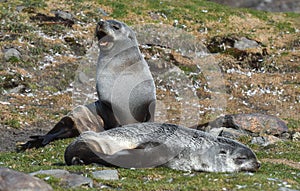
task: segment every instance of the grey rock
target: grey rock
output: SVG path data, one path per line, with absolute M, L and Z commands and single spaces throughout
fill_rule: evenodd
M 245 50 L 250 48 L 254 48 L 258 47 L 258 43 L 256 41 L 247 39 L 248 38 L 242 37 L 240 40 L 235 42 L 234 44 L 234 48 L 236 48 L 240 50 Z
M 84 72 L 80 72 L 78 75 L 78 81 L 83 84 L 85 84 L 89 82 L 89 80 L 87 76 Z
M 4 50 L 4 57 L 7 62 L 10 58 L 15 57 L 18 59 L 20 59 L 21 55 L 21 54 L 17 49 L 13 48 L 9 48 L 9 49 Z
M 251 141 L 252 144 L 257 144 L 263 146 L 267 146 L 275 143 L 280 141 L 282 140 L 274 136 L 270 135 L 267 136 L 253 137 Z
M 44 181 L 37 178 L 21 172 L 16 171 L 6 168 L 0 168 L 0 190 L 3 191 L 17 191 L 21 190 L 32 191 L 49 191 L 53 190 L 51 186 L 44 182 Z
M 300 132 L 297 132 L 292 135 L 292 140 L 295 141 L 300 141 Z
M 93 180 L 90 178 L 75 174 L 68 174 L 64 176 L 63 175 L 61 182 L 62 184 L 67 186 L 68 187 L 74 188 L 77 187 L 84 185 L 88 185 L 89 187 L 93 187 Z
M 74 18 L 72 14 L 68 12 L 59 10 L 55 11 L 54 12 L 55 16 L 58 17 L 59 17 L 66 20 L 73 20 Z
M 256 136 L 262 136 L 266 134 L 269 135 L 280 135 L 284 133 L 288 132 L 288 128 L 285 122 L 275 116 L 258 113 L 254 113 L 250 114 L 235 114 L 222 116 L 218 118 L 213 121 L 203 124 L 190 127 L 193 128 L 207 132 L 211 131 L 211 129 L 216 128 L 220 128 L 220 127 L 233 129 L 238 130 L 251 136 L 255 135 Z
M 25 85 L 22 84 L 18 85 L 18 86 L 11 89 L 7 91 L 8 94 L 15 93 L 20 93 L 24 88 L 25 90 Z
M 78 187 L 82 185 L 89 185 L 89 187 L 91 187 L 93 186 L 93 182 L 91 178 L 85 177 L 81 175 L 70 173 L 68 171 L 59 169 L 53 169 L 51 170 L 42 170 L 35 172 L 29 174 L 33 176 L 34 176 L 38 174 L 43 174 L 55 177 L 61 179 L 61 184 L 67 187 L 69 187 L 73 188 Z
M 106 11 L 100 8 L 98 9 L 99 13 L 100 13 L 104 16 L 109 16 L 109 14 L 105 12 Z
M 102 171 L 98 171 L 92 172 L 92 176 L 95 178 L 97 178 L 105 180 L 119 180 L 118 170 L 117 172 L 117 170 L 100 170 Z
M 245 131 L 236 129 L 228 128 L 223 128 L 223 131 L 218 135 L 220 136 L 232 139 L 237 139 L 242 136 L 246 136 L 248 135 Z
M 220 136 L 220 135 L 224 129 L 225 128 L 222 127 L 218 128 L 214 128 L 210 129 L 209 133 L 213 135 L 214 136 Z
M 69 172 L 65 170 L 57 169 L 53 169 L 49 170 L 42 170 L 30 173 L 31 176 L 35 176 L 36 175 L 41 174 L 45 175 L 43 174 L 49 175 L 60 178 L 61 177 L 65 176 L 65 175 L 69 174 Z
M 285 187 L 281 187 L 277 190 L 282 191 L 300 191 L 298 190 L 297 190 Z

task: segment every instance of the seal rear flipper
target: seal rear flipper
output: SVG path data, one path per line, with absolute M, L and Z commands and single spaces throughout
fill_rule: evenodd
M 55 140 L 59 139 L 75 137 L 79 135 L 79 131 L 75 128 L 74 122 L 72 118 L 68 116 L 64 116 L 47 134 L 43 135 L 34 135 L 29 137 L 33 140 L 30 140 L 23 144 L 17 146 L 17 152 L 24 151 L 27 149 L 43 147 L 44 146 Z
M 43 135 L 38 135 L 30 136 L 34 140 L 30 140 L 24 144 L 18 145 L 17 147 L 17 151 L 25 151 L 26 149 L 43 147 L 44 146 L 55 140 L 60 139 L 76 137 L 81 133 L 89 130 L 97 132 L 104 131 L 103 125 L 104 126 L 102 118 L 97 111 L 97 101 L 87 105 L 82 105 L 75 108 L 66 116 L 61 119 L 47 134 Z

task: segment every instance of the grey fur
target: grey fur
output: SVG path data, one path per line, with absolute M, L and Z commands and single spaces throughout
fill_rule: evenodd
M 260 166 L 255 154 L 246 146 L 236 141 L 221 137 L 215 137 L 207 133 L 171 124 L 155 123 L 136 123 L 98 133 L 90 131 L 85 132 L 68 146 L 65 152 L 65 160 L 68 165 L 78 164 L 101 163 L 99 164 L 118 166 L 128 168 L 143 168 L 159 166 L 165 166 L 174 169 L 188 171 L 194 170 L 196 171 L 219 172 L 250 171 L 256 171 Z
M 154 82 L 148 66 L 139 49 L 135 34 L 126 24 L 113 20 L 108 20 L 106 21 L 100 21 L 97 26 L 96 33 L 99 42 L 100 52 L 97 67 L 97 80 L 96 84 L 98 96 L 101 103 L 101 115 L 104 121 L 105 129 L 113 128 L 117 126 L 139 122 L 154 121 L 154 115 L 156 95 Z

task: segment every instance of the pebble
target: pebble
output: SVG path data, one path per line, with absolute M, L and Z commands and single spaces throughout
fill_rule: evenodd
M 61 183 L 67 187 L 73 188 L 82 186 L 83 185 L 88 185 L 89 187 L 93 187 L 93 181 L 91 178 L 85 177 L 81 175 L 70 173 L 68 171 L 59 169 L 53 169 L 51 170 L 42 170 L 35 172 L 29 174 L 33 176 L 34 176 L 38 174 L 44 174 L 52 176 L 61 180 Z
M 295 141 L 300 141 L 300 132 L 297 132 L 292 135 L 292 140 Z
M 95 178 L 97 178 L 105 180 L 119 180 L 118 170 L 117 172 L 117 170 L 100 170 L 102 171 L 98 171 L 92 172 L 92 176 Z
M 267 146 L 273 144 L 277 142 L 282 141 L 281 139 L 271 135 L 266 136 L 254 137 L 253 137 L 251 141 L 252 144 L 257 144 L 263 146 Z
M 236 48 L 240 50 L 245 50 L 250 48 L 254 48 L 258 47 L 258 43 L 256 41 L 247 39 L 248 38 L 242 37 L 240 40 L 235 42 L 234 44 L 234 48 Z
M 15 58 L 20 59 L 21 55 L 21 54 L 17 49 L 13 48 L 9 48 L 9 49 L 4 50 L 4 57 L 6 61 L 10 61 L 8 60 L 12 58 L 13 57 L 17 57 Z

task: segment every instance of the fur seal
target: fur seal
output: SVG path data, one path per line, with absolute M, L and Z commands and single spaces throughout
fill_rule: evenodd
M 121 22 L 113 20 L 108 20 L 106 21 L 100 21 L 96 28 L 96 35 L 98 39 L 100 49 L 100 53 L 97 66 L 97 75 L 96 84 L 98 97 L 101 103 L 102 117 L 104 121 L 105 129 L 110 129 L 117 126 L 140 122 L 154 121 L 155 100 L 156 100 L 155 84 L 148 65 L 144 59 L 139 49 L 135 34 L 127 25 Z
M 97 66 L 96 87 L 99 100 L 93 103 L 86 105 L 82 105 L 77 107 L 59 121 L 47 134 L 43 135 L 31 136 L 32 140 L 18 146 L 17 150 L 20 151 L 35 147 L 36 148 L 44 146 L 56 139 L 75 137 L 88 130 L 98 132 L 124 125 L 133 123 L 153 121 L 155 108 L 156 94 L 154 81 L 148 66 L 139 49 L 135 34 L 126 24 L 115 20 L 99 21 L 96 27 L 96 35 L 100 51 Z
M 188 171 L 223 172 L 252 171 L 257 171 L 260 166 L 260 162 L 250 148 L 236 141 L 222 137 L 215 137 L 207 133 L 200 131 L 172 124 L 156 123 L 151 123 L 139 123 L 127 125 L 99 133 L 88 131 L 83 133 L 66 148 L 64 156 L 67 165 L 97 163 L 105 165 L 129 168 L 143 168 L 159 166 L 163 166 L 178 170 Z

